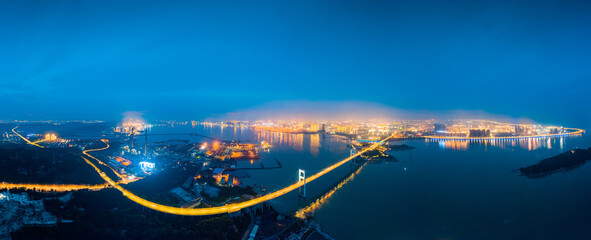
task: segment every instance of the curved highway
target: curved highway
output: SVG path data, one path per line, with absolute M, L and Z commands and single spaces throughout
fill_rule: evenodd
M 303 186 L 304 182 L 298 182 L 279 190 L 244 202 L 228 204 L 223 206 L 190 209 L 174 207 L 158 204 L 142 198 L 136 195 L 120 186 L 118 182 L 115 182 L 86 157 L 82 156 L 86 163 L 93 167 L 94 169 L 109 185 L 118 190 L 127 198 L 141 205 L 154 210 L 171 214 L 195 216 L 211 215 L 235 212 L 245 208 L 265 202 L 281 196 Z M 366 152 L 373 149 L 389 139 L 390 136 L 360 151 L 356 154 L 351 156 L 336 163 L 307 178 L 305 182 L 308 183 L 313 181 Z M 95 160 L 101 164 L 107 165 L 97 158 L 89 154 L 89 152 L 107 150 L 110 146 L 106 140 L 101 140 L 107 145 L 101 148 L 84 150 L 82 153 L 86 156 Z M 13 129 L 13 131 L 28 143 L 41 148 L 44 147 L 29 141 Z M 27 184 L 35 188 L 45 186 L 62 187 L 58 185 L 45 185 Z M 118 176 L 121 177 L 118 173 L 111 168 Z M 120 179 L 124 181 L 125 177 Z
M 118 183 L 114 181 L 103 172 L 94 164 L 84 156 L 82 156 L 86 163 L 92 166 L 97 173 L 110 185 L 121 192 L 124 196 L 141 205 L 154 210 L 167 213 L 179 215 L 186 215 L 195 216 L 220 214 L 233 212 L 274 199 L 301 187 L 304 182 L 297 182 L 284 188 L 257 198 L 238 203 L 234 203 L 221 206 L 191 209 L 174 207 L 158 204 L 142 198 L 123 188 Z M 373 149 L 389 139 L 388 137 L 360 151 L 356 154 L 340 161 L 307 178 L 305 182 L 311 182 L 328 173 L 369 150 Z M 101 161 L 88 153 L 91 152 L 104 150 L 110 147 L 107 141 L 103 140 L 106 146 L 102 148 L 85 150 L 83 152 L 84 155 L 95 160 L 100 163 L 106 165 Z M 15 131 L 16 127 L 12 130 L 28 143 L 43 148 L 43 147 L 26 139 Z M 456 138 L 459 139 L 494 139 L 515 138 L 513 137 L 501 137 L 497 138 Z M 579 134 L 584 131 L 580 129 L 566 128 L 574 131 L 566 134 Z M 565 134 L 547 134 L 549 135 L 531 136 L 529 137 L 537 137 L 563 135 Z M 446 138 L 448 137 L 426 136 L 426 138 Z M 114 171 L 122 180 L 125 179 Z
M 304 182 L 298 182 L 279 190 L 244 202 L 228 204 L 223 206 L 219 206 L 206 208 L 201 208 L 191 209 L 174 207 L 158 204 L 142 198 L 125 189 L 110 178 L 88 159 L 83 156 L 84 160 L 95 169 L 96 172 L 108 183 L 114 188 L 122 192 L 123 195 L 133 201 L 145 207 L 158 211 L 178 215 L 198 216 L 219 214 L 235 212 L 245 208 L 265 202 L 281 196 L 294 190 L 302 186 Z M 372 145 L 371 146 L 360 151 L 356 154 L 340 161 L 307 178 L 305 182 L 309 183 L 337 168 L 369 150 L 373 149 L 391 137 L 387 137 L 381 141 Z M 107 145 L 106 147 L 93 150 L 86 150 L 84 154 L 95 159 L 96 159 L 87 152 L 103 150 L 109 147 L 108 143 L 104 141 Z
M 0 189 L 21 189 L 38 191 L 49 192 L 53 191 L 60 192 L 72 191 L 81 190 L 99 190 L 110 187 L 110 185 L 106 183 L 102 184 L 93 185 L 73 184 L 46 184 L 24 183 L 12 183 L 0 182 Z
M 89 152 L 100 151 L 108 149 L 110 146 L 107 141 L 103 140 L 102 140 L 106 145 L 106 146 L 102 148 L 94 149 L 83 150 L 82 153 L 87 156 L 95 160 L 102 165 L 106 166 L 107 167 L 112 170 L 114 174 L 116 174 L 119 178 L 121 183 L 129 183 L 140 179 L 142 178 L 136 178 L 132 180 L 130 180 L 128 176 L 123 174 L 121 174 L 115 170 L 110 166 L 106 164 L 97 158 L 87 153 Z
M 21 135 L 17 132 L 14 130 L 20 126 L 17 126 L 13 128 L 12 131 L 13 132 L 28 143 L 29 144 L 36 146 L 40 148 L 44 148 L 45 147 L 37 144 L 37 143 L 29 141 L 28 139 Z

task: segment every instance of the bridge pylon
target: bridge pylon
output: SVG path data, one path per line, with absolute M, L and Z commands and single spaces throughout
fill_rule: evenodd
M 306 182 L 305 171 L 301 169 L 299 169 L 298 174 L 298 183 L 302 181 L 303 181 L 303 185 L 299 188 L 299 195 L 304 198 L 306 198 Z
M 352 156 L 356 154 L 357 154 L 357 149 L 353 148 L 351 148 L 350 151 L 350 156 Z

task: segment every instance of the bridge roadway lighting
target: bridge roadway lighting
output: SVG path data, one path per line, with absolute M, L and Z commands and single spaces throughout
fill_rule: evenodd
M 197 216 L 221 214 L 235 212 L 245 208 L 265 202 L 283 195 L 303 186 L 306 181 L 299 181 L 282 189 L 276 191 L 253 199 L 238 203 L 234 203 L 222 206 L 203 208 L 190 209 L 167 206 L 155 203 L 142 198 L 123 188 L 109 177 L 88 159 L 82 156 L 86 163 L 92 166 L 97 173 L 110 185 L 121 192 L 127 198 L 141 205 L 154 210 L 172 214 L 181 215 Z M 360 151 L 353 155 L 334 164 L 307 178 L 307 182 L 311 182 L 320 177 L 346 163 L 367 151 L 375 148 L 393 136 L 390 136 Z M 105 150 L 111 146 L 104 140 L 103 142 L 108 145 L 104 148 L 84 150 L 83 154 L 93 159 L 102 164 L 102 161 L 91 155 L 88 152 Z M 566 133 L 567 135 L 574 134 L 579 134 L 584 131 L 580 129 L 564 128 L 574 130 L 574 132 Z M 29 141 L 15 131 L 16 126 L 13 131 L 30 144 L 43 148 L 43 146 L 38 145 Z M 547 134 L 549 136 L 560 135 L 558 134 Z M 437 139 L 442 137 L 428 137 Z M 467 138 L 458 138 L 461 139 L 473 139 Z
M 82 156 L 86 163 L 92 166 L 97 173 L 108 183 L 114 188 L 120 191 L 127 198 L 141 205 L 157 211 L 179 215 L 198 216 L 219 214 L 235 212 L 247 207 L 259 204 L 281 196 L 298 188 L 304 186 L 304 181 L 300 181 L 281 189 L 263 196 L 242 202 L 229 204 L 222 206 L 203 208 L 190 209 L 174 207 L 158 204 L 144 199 L 121 187 L 118 183 L 114 181 L 103 172 L 94 164 L 84 156 Z M 391 137 L 391 135 L 383 140 L 374 144 L 367 148 L 360 151 L 356 154 L 340 161 L 307 178 L 307 182 L 311 182 L 329 172 L 335 169 L 369 150 L 373 149 Z M 83 154 L 98 161 L 98 160 L 87 152 L 107 149 L 109 146 L 107 142 L 103 141 L 108 145 L 103 148 L 83 151 Z

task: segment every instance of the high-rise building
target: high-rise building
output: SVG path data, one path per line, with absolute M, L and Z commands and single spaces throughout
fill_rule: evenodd
M 490 137 L 490 130 L 486 129 L 470 129 L 469 132 L 469 137 L 474 138 Z
M 437 132 L 446 131 L 447 127 L 445 124 L 437 123 L 436 123 L 432 126 L 434 126 L 434 131 Z

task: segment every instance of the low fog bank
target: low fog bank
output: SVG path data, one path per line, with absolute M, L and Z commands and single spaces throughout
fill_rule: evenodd
M 442 111 L 410 110 L 394 108 L 379 103 L 360 101 L 303 101 L 273 101 L 262 105 L 223 114 L 211 116 L 205 120 L 209 121 L 230 120 L 328 120 L 332 121 L 345 120 L 415 120 L 438 119 L 442 120 L 453 119 L 485 119 L 516 123 L 532 123 L 530 119 L 522 117 L 516 118 L 503 115 L 492 114 L 479 110 L 454 110 Z

